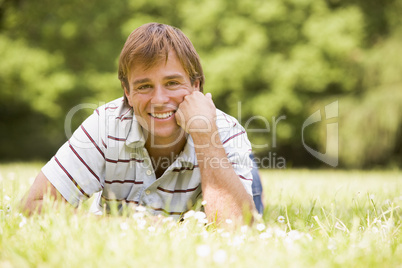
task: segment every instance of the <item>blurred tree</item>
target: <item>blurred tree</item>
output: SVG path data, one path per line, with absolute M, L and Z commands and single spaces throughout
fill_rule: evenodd
M 364 23 L 362 10 L 355 5 L 348 5 L 341 8 L 331 8 L 326 2 L 309 0 L 299 1 L 286 0 L 258 1 L 220 1 L 207 0 L 194 3 L 187 2 L 181 11 L 185 18 L 184 29 L 191 37 L 203 56 L 207 80 L 206 89 L 212 92 L 220 107 L 236 116 L 239 112 L 239 101 L 241 101 L 241 122 L 251 129 L 267 128 L 265 132 L 249 133 L 256 152 L 263 156 L 270 151 L 277 151 L 285 155 L 286 159 L 296 164 L 302 163 L 308 154 L 301 144 L 301 128 L 303 121 L 316 109 L 314 104 L 333 96 L 339 96 L 352 92 L 358 88 L 362 74 L 361 62 L 355 55 L 361 53 L 364 36 Z M 325 139 L 321 141 L 319 133 L 309 132 L 308 141 L 318 147 L 325 143 Z M 276 119 L 285 114 L 287 118 L 279 122 L 275 131 Z
M 129 33 L 142 24 L 153 21 L 170 24 L 180 28 L 189 36 L 201 56 L 206 76 L 205 91 L 212 92 L 217 107 L 235 116 L 247 127 L 255 151 L 262 157 L 273 151 L 285 157 L 289 165 L 319 166 L 321 162 L 310 157 L 301 142 L 301 126 L 310 114 L 334 100 L 339 100 L 340 162 L 344 167 L 370 167 L 374 165 L 400 165 L 402 158 L 400 135 L 402 130 L 400 103 L 402 82 L 399 73 L 402 62 L 397 56 L 401 51 L 401 18 L 402 4 L 396 0 L 379 1 L 299 0 L 218 0 L 186 0 L 168 1 L 148 0 L 99 1 L 89 0 L 53 1 L 1 0 L 0 5 L 0 126 L 2 130 L 0 142 L 0 159 L 28 159 L 34 157 L 49 158 L 66 138 L 64 131 L 64 119 L 67 112 L 76 105 L 82 103 L 100 104 L 123 95 L 116 73 L 118 55 Z M 307 130 L 306 143 L 325 152 L 325 126 L 323 122 Z M 73 119 L 74 128 L 92 111 L 87 109 L 79 112 Z

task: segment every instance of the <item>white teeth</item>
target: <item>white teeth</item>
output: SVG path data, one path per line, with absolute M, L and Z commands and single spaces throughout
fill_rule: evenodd
M 151 116 L 154 117 L 161 119 L 165 119 L 171 116 L 174 112 L 169 112 L 165 113 L 151 113 Z

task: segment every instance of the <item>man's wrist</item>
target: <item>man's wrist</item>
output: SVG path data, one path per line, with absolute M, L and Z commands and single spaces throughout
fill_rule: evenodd
M 210 125 L 213 125 L 208 129 L 196 129 L 192 131 L 189 132 L 192 138 L 194 143 L 194 147 L 196 148 L 198 147 L 207 148 L 211 146 L 218 148 L 222 147 L 219 135 L 219 132 L 217 127 L 215 123 L 214 123 Z

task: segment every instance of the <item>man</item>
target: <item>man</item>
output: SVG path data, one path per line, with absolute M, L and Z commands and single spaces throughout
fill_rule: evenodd
M 48 192 L 54 197 L 63 199 L 76 206 L 96 192 L 101 191 L 100 205 L 108 208 L 111 201 L 122 204 L 132 203 L 146 206 L 152 214 L 172 215 L 178 217 L 188 210 L 201 198 L 205 201 L 204 210 L 209 220 L 240 219 L 244 211 L 251 211 L 255 209 L 252 197 L 252 163 L 249 157 L 251 147 L 244 130 L 235 119 L 216 109 L 210 94 L 203 95 L 204 77 L 199 57 L 189 39 L 178 29 L 162 24 L 150 23 L 137 28 L 128 38 L 121 53 L 119 61 L 119 76 L 124 92 L 124 97 L 111 102 L 99 108 L 78 128 L 69 141 L 64 144 L 55 155 L 43 168 L 35 180 L 23 203 L 24 209 L 30 212 L 41 209 L 44 194 Z

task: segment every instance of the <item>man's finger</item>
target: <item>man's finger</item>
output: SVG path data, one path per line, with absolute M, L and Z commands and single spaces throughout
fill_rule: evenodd
M 182 115 L 180 108 L 176 111 L 175 115 L 176 123 L 181 127 L 182 127 L 180 123 Z
M 212 94 L 210 93 L 206 93 L 205 96 L 211 99 L 212 99 Z

